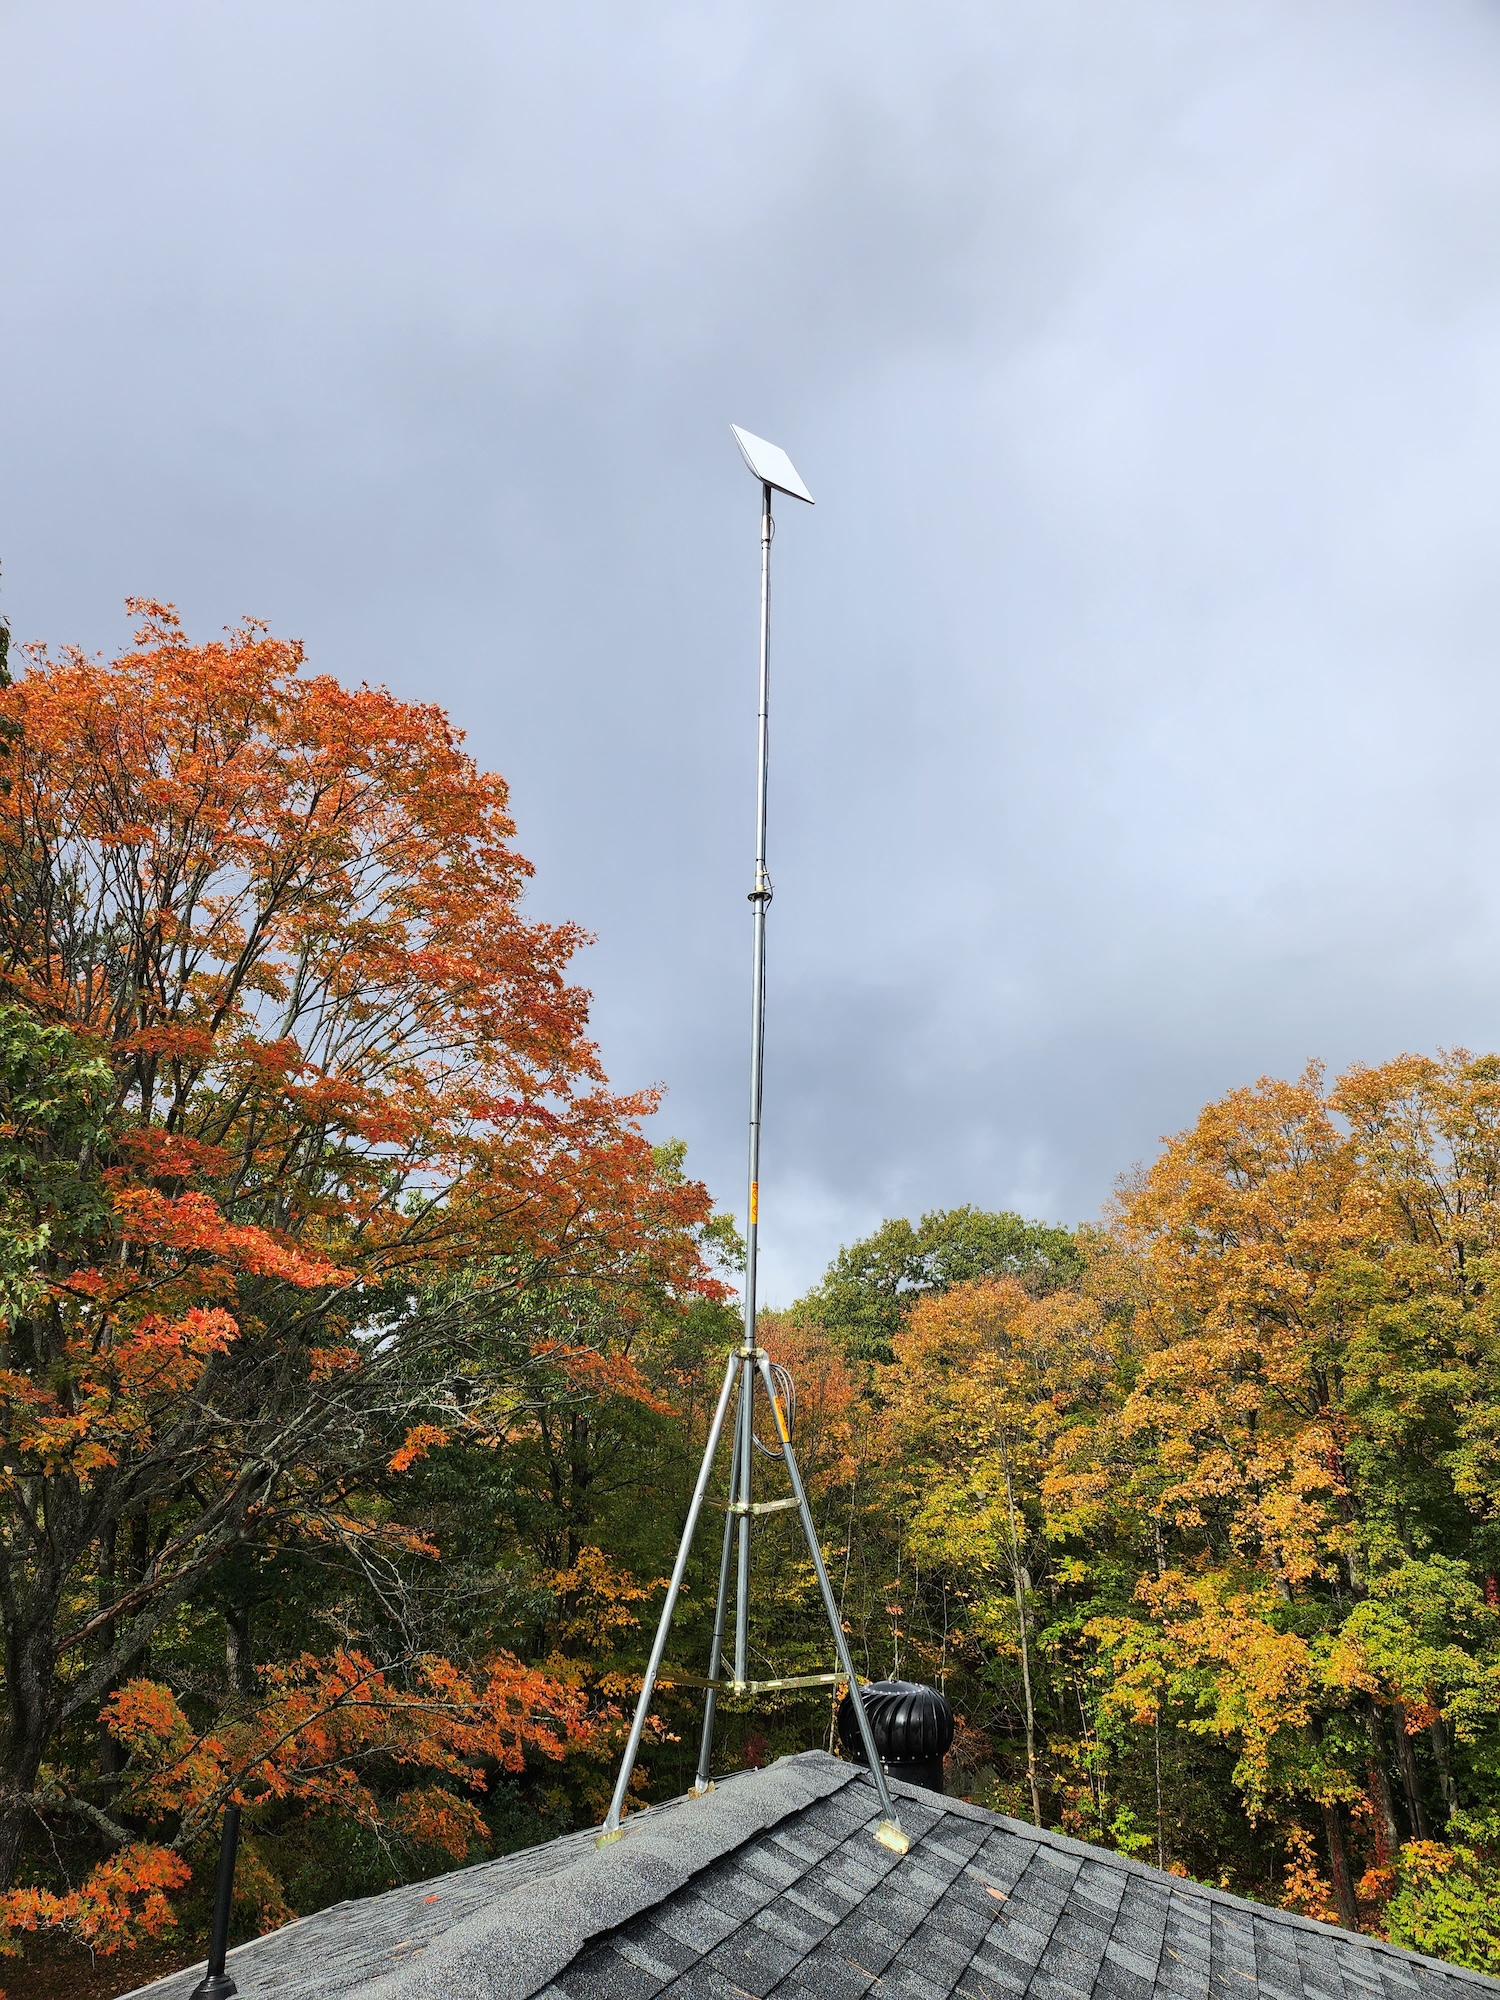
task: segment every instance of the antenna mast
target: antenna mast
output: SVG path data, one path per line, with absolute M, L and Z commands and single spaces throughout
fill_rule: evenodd
M 813 499 L 784 451 L 737 426 L 730 426 L 746 463 L 761 485 L 761 565 L 756 853 L 754 885 L 749 893 L 753 925 L 751 1043 L 746 1256 L 742 1342 L 729 1358 L 613 1796 L 599 1844 L 620 1837 L 625 1800 L 657 1679 L 705 1688 L 704 1720 L 694 1793 L 712 1790 L 710 1772 L 718 1694 L 751 1695 L 783 1689 L 858 1683 L 792 1444 L 793 1385 L 788 1371 L 774 1364 L 757 1340 L 758 1217 L 765 1018 L 766 919 L 773 892 L 767 865 L 769 722 L 770 552 L 774 531 L 771 494 L 776 490 L 811 505 Z M 839 1662 L 837 1672 L 753 1681 L 748 1676 L 748 1627 L 752 1525 L 756 1517 L 791 1509 L 799 1512 Z M 708 1674 L 704 1676 L 662 1669 L 664 1648 L 732 1399 L 735 1407 L 730 1476 Z M 883 1813 L 875 1838 L 898 1853 L 906 1853 L 910 1840 L 901 1829 L 862 1699 L 852 1702 Z M 759 1502 L 752 1500 L 752 1468 L 755 1449 L 784 1465 L 791 1491 L 788 1497 Z M 764 1447 L 755 1433 L 756 1386 L 762 1388 L 776 1428 L 777 1445 Z M 736 1572 L 732 1677 L 722 1673 L 731 1566 Z

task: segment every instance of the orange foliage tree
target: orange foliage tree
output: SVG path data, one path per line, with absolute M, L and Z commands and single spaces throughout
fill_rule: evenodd
M 611 1093 L 587 1031 L 587 995 L 566 977 L 582 933 L 529 919 L 503 781 L 478 770 L 440 710 L 302 673 L 300 649 L 250 625 L 211 645 L 191 645 L 169 607 L 143 603 L 135 648 L 114 660 L 34 654 L 24 678 L 0 692 L 0 728 L 12 745 L 0 815 L 0 1519 L 5 1705 L 0 1741 L 0 1888 L 14 1881 L 27 1827 L 69 1813 L 119 1848 L 79 1924 L 158 1895 L 173 1871 L 122 1862 L 146 1820 L 167 1825 L 168 1848 L 191 1846 L 208 1806 L 237 1789 L 256 1797 L 290 1767 L 265 1745 L 300 1700 L 357 1738 L 349 1700 L 327 1706 L 325 1681 L 355 1672 L 392 1755 L 455 1783 L 480 1738 L 500 1760 L 574 1738 L 582 1724 L 567 1686 L 493 1659 L 464 1674 L 407 1646 L 400 1661 L 310 1662 L 230 1730 L 196 1722 L 189 1756 L 174 1721 L 153 1750 L 140 1715 L 153 1636 L 239 1549 L 308 1543 L 367 1571 L 433 1553 L 392 1509 L 361 1498 L 455 1436 L 503 1438 L 536 1368 L 587 1393 L 599 1359 L 541 1323 L 523 1343 L 495 1335 L 515 1301 L 545 1285 L 584 1285 L 626 1323 L 647 1301 L 713 1291 L 700 1248 L 709 1205 L 703 1188 L 654 1156 L 639 1128 L 656 1097 Z M 52 1751 L 105 1713 L 97 1768 L 65 1782 Z M 609 1364 L 611 1389 L 637 1390 L 627 1359 Z M 62 1921 L 55 1910 L 15 1905 L 15 1923 Z
M 1500 1829 L 1500 1059 L 1454 1052 L 1237 1089 L 1210 1106 L 1125 1185 L 1107 1228 L 1080 1233 L 1078 1279 L 1041 1297 L 1010 1275 L 888 1295 L 892 1361 L 876 1369 L 854 1420 L 876 1443 L 870 1536 L 908 1580 L 883 1606 L 914 1657 L 947 1667 L 949 1690 L 985 1740 L 971 1756 L 982 1797 L 1314 1912 L 1491 1963 L 1500 1904 L 1488 1887 Z M 868 1261 L 856 1245 L 820 1289 L 825 1302 Z M 860 1350 L 871 1316 L 849 1312 L 850 1347 Z M 902 1234 L 889 1224 L 863 1250 Z
M 894 1362 L 878 1372 L 884 1400 L 882 1442 L 902 1495 L 912 1553 L 958 1585 L 964 1624 L 953 1640 L 977 1655 L 1019 1665 L 1028 1800 L 1034 1818 L 1040 1819 L 1035 1622 L 1037 1571 L 1049 1561 L 1044 1536 L 1044 1477 L 1052 1450 L 1071 1410 L 1095 1388 L 1110 1359 L 1094 1302 L 1071 1292 L 1034 1298 L 1017 1277 L 971 1281 L 918 1299 L 894 1343 Z
M 1091 1627 L 1116 1707 L 1146 1722 L 1167 1694 L 1188 1728 L 1235 1747 L 1235 1780 L 1252 1814 L 1304 1804 L 1321 1818 L 1330 1870 L 1328 1900 L 1347 1924 L 1391 1891 L 1396 1850 L 1460 1804 L 1459 1760 L 1476 1780 L 1494 1755 L 1496 1724 L 1496 1409 L 1500 1256 L 1500 1062 L 1458 1054 L 1351 1069 L 1330 1089 L 1316 1068 L 1294 1083 L 1265 1080 L 1209 1106 L 1122 1198 L 1113 1251 L 1130 1272 L 1131 1359 L 1111 1406 L 1054 1471 L 1055 1490 L 1086 1495 L 1092 1519 L 1153 1552 L 1135 1590 L 1136 1613 L 1098 1617 Z M 1361 1883 L 1352 1861 L 1353 1827 L 1372 1862 Z M 1413 1738 L 1425 1737 L 1432 1788 L 1418 1771 Z M 1293 1824 L 1294 1874 L 1307 1850 Z

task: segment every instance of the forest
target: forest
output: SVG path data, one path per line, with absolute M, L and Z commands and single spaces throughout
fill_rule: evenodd
M 655 1092 L 616 1093 L 604 1073 L 572 966 L 585 934 L 532 918 L 504 782 L 478 769 L 442 711 L 306 672 L 299 648 L 254 625 L 194 644 L 169 606 L 140 602 L 136 642 L 116 659 L 34 651 L 14 677 L 0 655 L 0 1620 L 0 1950 L 60 1952 L 130 1955 L 202 1939 L 224 1805 L 242 1804 L 237 1934 L 599 1820 L 604 1810 L 735 1322 L 738 1237 L 674 1144 L 648 1143 Z M 959 1719 L 948 1787 L 982 1804 L 1257 1898 L 1500 1974 L 1500 1058 L 1450 1051 L 1234 1089 L 1126 1178 L 1100 1222 L 1072 1230 L 967 1206 L 884 1223 L 760 1333 L 797 1381 L 796 1440 L 857 1665 L 942 1686 Z M 752 1649 L 766 1677 L 827 1670 L 831 1648 L 794 1516 L 773 1515 L 757 1538 Z M 720 1705 L 722 1768 L 836 1741 L 826 1688 Z M 691 1782 L 701 1694 L 666 1684 L 654 1709 L 635 1794 L 666 1798 Z M 703 1671 L 719 1538 L 701 1533 L 668 1662 Z

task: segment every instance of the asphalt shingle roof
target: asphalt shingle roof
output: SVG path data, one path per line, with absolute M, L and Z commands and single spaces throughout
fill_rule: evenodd
M 1500 1994 L 1499 1981 L 1167 1875 L 1119 1856 L 910 1786 L 894 1787 L 912 1848 L 899 1858 L 871 1838 L 881 1815 L 872 1781 L 858 1768 L 813 1751 L 629 1819 L 622 1839 L 598 1849 L 590 1832 L 314 1915 L 235 1950 L 228 1965 L 245 2000 L 771 2000 L 1145 2000 L 1477 2000 Z M 141 1989 L 139 2000 L 187 2000 L 202 1967 Z

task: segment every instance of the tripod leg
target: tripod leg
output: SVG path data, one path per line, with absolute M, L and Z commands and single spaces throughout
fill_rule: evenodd
M 731 1356 L 707 1439 L 703 1460 L 695 1485 L 676 1560 L 651 1653 L 617 1782 L 603 1829 L 604 1839 L 618 1835 L 626 1792 L 638 1753 L 641 1736 L 667 1639 L 673 1610 L 681 1587 L 703 1501 L 723 1427 L 733 1386 L 738 1356 Z
M 734 1496 L 741 1506 L 738 1518 L 738 1559 L 734 1680 L 743 1683 L 748 1677 L 748 1623 L 751 1541 L 751 1481 L 754 1371 L 749 1354 L 743 1352 L 736 1441 L 738 1479 Z
M 801 1519 L 842 1670 L 847 1677 L 867 1762 L 886 1816 L 876 1834 L 877 1840 L 897 1853 L 906 1853 L 910 1840 L 901 1829 L 859 1689 L 858 1682 L 805 1493 L 787 1425 L 777 1395 L 768 1357 L 762 1354 L 759 1366 L 780 1439 L 786 1469 Z
M 723 1539 L 714 1625 L 708 1672 L 711 1682 L 719 1677 L 722 1659 L 730 1568 L 734 1542 L 735 1514 L 727 1510 Z M 710 1687 L 706 1693 L 703 1729 L 694 1791 L 700 1794 L 708 1788 L 711 1763 L 718 1689 Z M 733 1497 L 736 1483 L 732 1473 L 729 1491 Z

